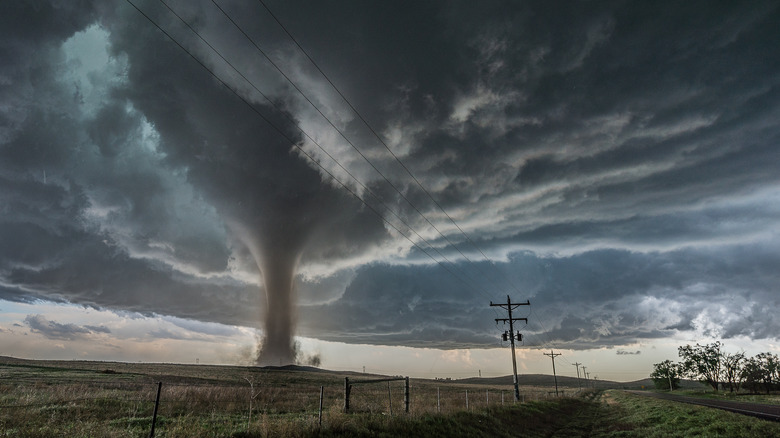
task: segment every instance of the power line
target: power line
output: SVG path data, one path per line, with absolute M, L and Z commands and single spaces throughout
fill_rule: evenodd
M 409 205 L 453 248 L 465 259 L 474 265 L 477 270 L 486 278 L 497 286 L 492 277 L 488 275 L 466 255 L 444 234 L 409 200 L 407 196 L 390 181 L 345 135 L 303 92 L 267 55 L 258 45 L 215 0 L 210 0 L 225 16 L 301 95 L 339 134 Z M 345 96 L 312 58 L 263 1 L 259 0 L 269 14 L 289 37 L 312 64 L 376 138 L 429 198 L 445 215 L 474 248 L 481 253 L 485 260 L 495 267 L 493 263 L 433 197 L 430 193 L 411 172 L 408 168 L 391 149 L 371 125 Z M 507 278 L 502 271 L 497 269 L 499 273 L 505 280 L 509 286 L 519 293 L 519 289 Z
M 557 376 L 555 366 L 555 357 L 560 356 L 561 356 L 561 353 L 556 353 L 555 354 L 553 350 L 548 354 L 549 353 L 542 353 L 545 355 L 551 357 L 552 361 L 552 365 L 554 376 L 555 388 L 556 398 L 558 395 L 558 391 Z
M 392 215 L 396 218 L 432 250 L 436 252 L 440 257 L 451 264 L 457 269 L 457 265 L 446 257 L 439 249 L 434 246 L 419 234 L 412 226 L 407 223 L 396 213 L 378 196 L 347 169 L 325 149 L 309 134 L 299 126 L 297 122 L 273 100 L 264 93 L 248 78 L 239 70 L 206 39 L 163 0 L 158 0 L 174 15 L 193 33 L 230 67 L 234 71 L 291 123 L 300 132 L 315 145 L 342 170 L 348 175 L 364 190 L 371 195 Z M 307 100 L 313 107 L 317 108 L 280 69 L 261 51 L 266 58 Z M 490 296 L 484 291 L 472 284 L 468 286 L 479 291 L 488 298 Z M 232 19 L 220 8 L 220 9 L 232 22 Z M 324 114 L 319 113 L 330 122 Z M 365 160 L 371 164 L 365 156 L 363 156 Z M 343 134 L 342 137 L 349 142 Z M 459 278 L 459 280 L 465 283 L 465 281 Z M 330 125 L 337 129 L 332 123 Z M 417 210 L 420 215 L 423 214 Z M 259 50 L 259 46 L 255 45 Z M 396 231 L 400 231 L 396 227 Z
M 551 346 L 555 348 L 559 348 L 547 338 L 542 334 L 547 333 L 547 329 L 544 326 L 542 319 L 544 319 L 544 315 L 540 317 L 534 318 L 532 319 L 538 324 L 542 331 L 537 335 L 541 340 L 545 347 Z M 531 313 L 538 312 L 536 309 L 531 309 L 529 312 L 529 318 Z
M 228 60 L 207 40 L 174 10 L 162 0 L 159 1 L 186 26 L 205 44 L 215 53 L 232 69 L 243 79 L 293 125 L 341 169 L 348 175 L 364 190 L 371 195 L 392 215 L 396 218 L 432 250 L 436 252 L 440 257 L 451 264 L 457 269 L 457 265 L 446 257 L 446 256 L 417 232 L 412 226 L 407 223 L 396 213 L 378 196 L 347 169 L 325 149 L 293 119 L 273 100 L 264 93 L 249 79 Z M 488 294 L 472 284 L 468 286 L 474 288 L 483 293 L 483 295 L 488 296 Z
M 362 115 L 344 95 L 308 53 L 287 29 L 270 9 L 263 0 L 258 0 L 269 14 L 289 37 L 318 71 L 327 81 L 356 115 L 380 142 L 391 155 L 402 167 L 422 190 L 459 230 L 463 235 L 482 255 L 487 261 L 492 262 L 484 253 L 469 237 L 454 220 L 432 196 L 412 173 L 408 168 L 390 148 L 373 127 Z
M 457 265 L 446 257 L 439 249 L 434 246 L 423 237 L 413 227 L 407 223 L 396 213 L 377 195 L 348 170 L 310 135 L 290 116 L 262 91 L 205 38 L 163 0 L 158 0 L 192 32 L 258 93 L 293 125 L 300 132 L 315 145 L 342 170 L 348 175 L 364 190 L 371 195 L 392 215 L 396 218 L 432 250 L 436 252 L 441 258 L 452 265 L 454 269 L 458 269 Z M 244 35 L 260 52 L 290 83 L 320 114 L 324 118 L 329 122 L 354 149 L 360 152 L 333 124 L 279 68 L 218 4 L 212 0 L 215 5 Z M 361 156 L 397 191 L 428 223 L 432 225 L 441 236 L 447 239 L 410 201 L 377 169 L 373 165 L 361 152 Z M 456 276 L 458 280 L 489 298 L 489 294 L 484 290 Z M 418 245 L 414 245 L 435 261 L 442 264 L 420 247 Z M 315 162 L 319 167 L 324 169 L 320 162 Z M 470 277 L 470 274 L 464 270 L 464 274 Z M 403 235 L 396 227 L 392 227 L 397 231 Z M 367 205 L 368 205 L 364 199 L 360 200 Z M 298 149 L 302 150 L 296 143 L 295 145 Z M 414 244 L 408 237 L 404 235 L 407 239 Z M 264 118 L 265 122 L 270 122 Z
M 577 374 L 578 384 L 579 389 L 581 390 L 581 384 L 580 377 L 579 366 L 582 364 L 578 362 L 572 363 L 573 366 L 575 366 Z
M 539 345 L 546 348 L 557 349 L 561 350 L 557 345 L 543 334 L 548 332 L 542 321 L 546 318 L 543 316 L 540 317 L 532 318 L 533 321 L 537 323 L 539 327 L 542 331 L 540 333 L 530 336 L 535 336 L 541 341 Z M 563 353 L 558 353 L 555 355 L 560 355 L 563 359 L 569 361 Z M 531 309 L 529 313 L 529 318 L 532 313 L 537 313 L 540 311 Z M 578 379 L 579 377 L 579 369 L 577 369 L 578 373 Z
M 293 146 L 297 148 L 302 154 L 326 173 L 326 174 L 354 197 L 365 205 L 383 221 L 400 235 L 438 264 L 457 279 L 465 284 L 468 283 L 421 247 L 405 234 L 397 227 L 389 221 L 379 212 L 328 170 L 278 127 L 272 122 L 245 98 L 229 85 L 202 61 L 180 43 L 168 32 L 130 0 L 125 0 L 134 8 L 167 37 L 209 73 L 222 85 L 237 97 L 270 126 Z M 476 289 L 487 296 L 486 292 Z M 409 229 L 413 230 L 413 228 L 406 225 Z
M 588 379 L 589 373 L 585 371 L 587 368 L 586 366 L 582 365 L 581 364 L 582 371 L 583 369 L 583 374 L 585 377 L 586 383 L 586 387 L 590 386 L 589 385 L 589 377 Z

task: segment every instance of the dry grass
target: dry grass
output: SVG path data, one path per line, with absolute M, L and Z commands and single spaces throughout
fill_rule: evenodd
M 470 437 L 525 436 L 594 436 L 598 437 L 653 436 L 780 436 L 780 426 L 759 420 L 671 402 L 636 397 L 616 391 L 587 393 L 585 397 L 555 398 L 548 387 L 520 387 L 526 403 L 514 406 L 511 386 L 470 384 L 414 379 L 410 383 L 410 414 L 404 414 L 404 381 L 353 385 L 350 414 L 343 413 L 344 373 L 287 371 L 242 367 L 84 363 L 3 362 L 0 357 L 0 436 L 15 437 L 148 437 L 158 382 L 163 382 L 156 431 L 157 437 L 224 437 L 247 438 L 267 437 L 386 436 L 466 436 Z M 320 387 L 324 387 L 322 428 L 318 421 Z M 366 379 L 372 376 L 349 374 L 350 379 Z M 566 387 L 565 392 L 572 395 L 575 391 Z M 466 410 L 466 390 L 470 401 Z
M 403 418 L 412 419 L 435 413 L 449 414 L 466 410 L 466 390 L 469 398 L 468 409 L 474 411 L 501 405 L 503 392 L 504 405 L 512 404 L 512 386 L 490 385 L 467 385 L 450 382 L 411 379 L 410 414 L 404 414 L 404 381 L 354 385 L 350 402 L 352 415 L 344 415 L 344 373 L 273 370 L 249 367 L 83 362 L 38 362 L 0 359 L 0 436 L 30 437 L 45 436 L 79 436 L 134 437 L 149 434 L 158 381 L 163 382 L 156 428 L 159 436 L 173 437 L 196 436 L 305 436 L 318 431 L 320 386 L 324 388 L 323 427 L 338 430 L 352 430 L 368 415 L 379 425 Z M 526 401 L 547 399 L 549 388 L 525 387 L 521 390 Z M 368 375 L 350 374 L 350 378 L 372 378 Z

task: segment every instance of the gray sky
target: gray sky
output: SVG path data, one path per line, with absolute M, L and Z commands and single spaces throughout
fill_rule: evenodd
M 773 2 L 265 2 L 338 89 L 338 93 L 258 2 L 217 1 L 230 19 L 210 1 L 168 1 L 169 6 L 219 52 L 213 51 L 159 1 L 137 1 L 137 5 L 198 59 L 197 63 L 126 1 L 3 2 L 0 13 L 0 298 L 7 303 L 69 303 L 97 310 L 205 323 L 214 332 L 231 326 L 261 328 L 266 305 L 260 260 L 288 258 L 295 273 L 297 335 L 337 343 L 456 349 L 499 348 L 498 312 L 488 301 L 529 301 L 526 345 L 582 351 L 605 348 L 635 354 L 635 345 L 667 339 L 721 339 L 736 348 L 746 341 L 775 346 L 780 328 L 776 313 L 780 280 L 780 50 L 780 8 Z M 66 323 L 33 310 L 9 324 L 58 342 L 113 333 L 107 325 Z

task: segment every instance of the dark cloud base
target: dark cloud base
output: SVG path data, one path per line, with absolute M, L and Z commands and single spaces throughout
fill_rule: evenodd
M 64 324 L 49 320 L 42 315 L 28 315 L 24 321 L 28 326 L 32 332 L 38 333 L 51 340 L 64 340 L 71 341 L 79 339 L 89 339 L 92 335 L 103 334 L 111 334 L 110 330 L 103 326 L 99 326 L 68 324 Z
M 778 339 L 778 219 L 780 143 L 780 8 L 773 2 L 656 4 L 613 2 L 582 4 L 354 2 L 340 5 L 288 2 L 268 3 L 332 79 L 481 249 L 505 262 L 444 262 L 459 280 L 415 248 L 307 160 L 294 146 L 311 147 L 290 120 L 311 131 L 399 216 L 421 232 L 451 260 L 463 260 L 448 240 L 470 255 L 473 250 L 445 221 L 435 220 L 448 237 L 437 236 L 415 210 L 440 219 L 441 212 L 348 110 L 257 5 L 225 1 L 225 6 L 330 115 L 404 194 L 414 208 L 344 145 L 328 139 L 337 135 L 322 131 L 311 110 L 208 2 L 174 5 L 284 110 L 277 112 L 156 2 L 138 4 L 276 125 L 267 124 L 129 6 L 113 7 L 87 0 L 0 4 L 0 223 L 0 299 L 28 303 L 43 300 L 259 328 L 265 310 L 261 272 L 276 255 L 287 260 L 285 276 L 300 268 L 323 269 L 297 278 L 303 303 L 296 314 L 301 335 L 332 341 L 439 348 L 489 348 L 499 344 L 491 301 L 531 299 L 527 344 L 579 349 L 620 346 L 689 332 L 719 338 Z M 101 326 L 62 325 L 31 314 L 25 324 L 53 340 L 108 334 Z M 80 53 L 74 41 L 90 40 L 106 49 Z M 324 169 L 336 169 L 315 150 Z
M 526 334 L 529 345 L 554 345 L 560 348 L 583 349 L 618 346 L 667 337 L 691 331 L 725 339 L 743 336 L 756 339 L 775 339 L 780 327 L 766 307 L 753 305 L 742 308 L 726 320 L 721 319 L 716 326 L 698 326 L 697 318 L 709 320 L 743 302 L 777 304 L 774 289 L 778 280 L 773 263 L 763 263 L 779 256 L 773 247 L 733 246 L 714 251 L 680 250 L 668 252 L 639 253 L 622 250 L 598 250 L 567 257 L 541 257 L 532 253 L 515 253 L 507 264 L 499 264 L 497 276 L 508 278 L 520 290 L 508 292 L 514 301 L 531 300 L 529 323 L 519 329 Z M 301 309 L 301 330 L 304 335 L 335 341 L 442 348 L 494 348 L 505 327 L 491 324 L 496 317 L 488 303 L 504 291 L 492 291 L 486 296 L 466 283 L 457 282 L 441 267 L 421 267 L 374 265 L 360 270 L 341 298 L 327 305 L 305 306 Z M 429 290 L 444 289 L 448 292 L 432 297 Z M 461 264 L 458 271 L 467 276 L 470 266 Z M 494 266 L 483 264 L 482 270 L 493 272 Z

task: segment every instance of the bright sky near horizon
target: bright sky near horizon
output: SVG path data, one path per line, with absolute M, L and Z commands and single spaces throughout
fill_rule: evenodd
M 677 345 L 723 341 L 727 351 L 780 352 L 780 292 L 780 7 L 774 2 L 478 2 L 132 1 L 48 1 L 0 4 L 0 332 L 0 354 L 29 358 L 201 363 L 253 363 L 264 341 L 267 363 L 286 358 L 294 335 L 304 359 L 319 355 L 323 368 L 431 377 L 498 376 L 511 372 L 509 350 L 501 340 L 503 311 L 489 302 L 532 302 L 516 311 L 525 340 L 518 351 L 520 372 L 551 373 L 549 350 L 561 351 L 559 373 L 575 376 L 574 361 L 602 379 L 626 381 L 648 376 L 653 363 L 676 358 Z

